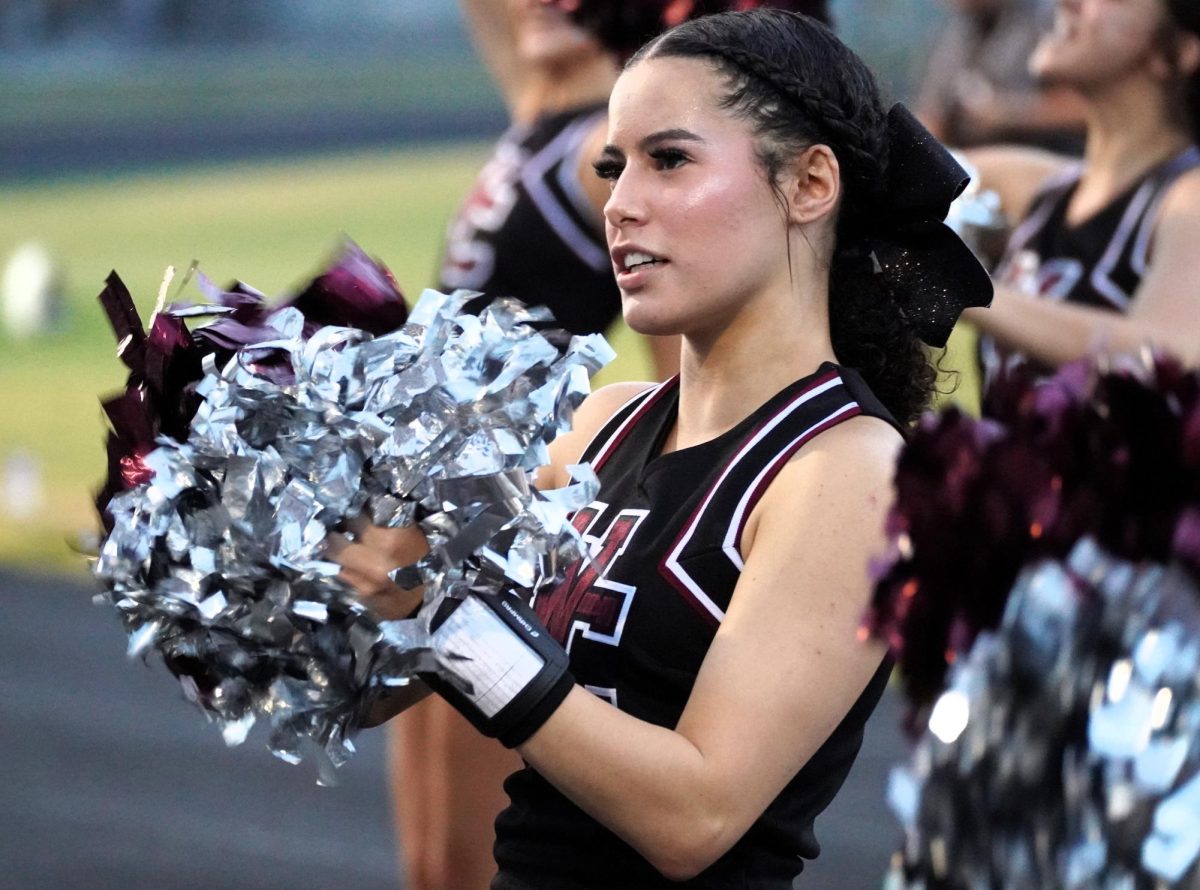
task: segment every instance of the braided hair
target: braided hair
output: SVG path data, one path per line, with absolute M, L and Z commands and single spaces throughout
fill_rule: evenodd
M 806 16 L 785 11 L 763 10 L 725 13 L 688 21 L 644 46 L 627 64 L 658 57 L 703 58 L 728 79 L 722 107 L 750 124 L 756 137 L 758 157 L 773 188 L 791 160 L 811 144 L 826 144 L 839 160 L 843 191 L 830 277 L 829 312 L 832 344 L 839 363 L 859 370 L 871 389 L 900 423 L 912 423 L 929 404 L 937 374 L 922 343 L 877 278 L 861 247 L 872 212 L 880 198 L 888 164 L 887 119 L 873 75 L 863 62 L 824 25 Z

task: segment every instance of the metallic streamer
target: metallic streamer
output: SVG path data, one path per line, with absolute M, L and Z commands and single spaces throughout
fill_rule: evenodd
M 578 467 L 565 490 L 540 493 L 530 484 L 552 438 L 569 427 L 572 412 L 588 392 L 588 376 L 613 357 L 601 336 L 563 338 L 537 330 L 549 315 L 511 300 L 498 300 L 478 316 L 461 314 L 470 294 L 425 292 L 403 327 L 377 337 L 356 328 L 311 325 L 297 308 L 286 308 L 257 323 L 252 340 L 228 341 L 237 350 L 220 368 L 208 354 L 186 442 L 162 434 L 144 457 L 144 482 L 113 495 L 107 506 L 113 522 L 93 570 L 105 591 L 97 598 L 117 609 L 128 631 L 130 656 L 158 651 L 193 701 L 220 725 L 227 744 L 240 744 L 256 723 L 266 725 L 272 752 L 291 763 L 315 754 L 322 782 L 354 753 L 351 738 L 374 698 L 436 665 L 429 650 L 428 618 L 443 599 L 482 584 L 532 592 L 551 582 L 579 551 L 568 513 L 591 500 L 599 486 L 588 467 Z M 408 587 L 425 584 L 425 605 L 413 620 L 380 623 L 361 606 L 323 555 L 326 536 L 364 511 L 377 524 L 396 527 L 419 521 L 432 546 L 430 556 L 396 574 Z M 171 309 L 181 318 L 216 314 L 229 331 L 229 294 L 220 305 Z

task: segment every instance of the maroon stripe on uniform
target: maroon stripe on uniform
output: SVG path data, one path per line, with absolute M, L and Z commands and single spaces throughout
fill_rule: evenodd
M 848 419 L 862 414 L 862 408 L 856 404 L 852 408 L 832 416 L 818 426 L 807 431 L 776 456 L 752 494 L 740 519 L 734 540 L 740 554 L 742 536 L 750 514 L 773 480 L 796 452 L 818 434 Z
M 602 448 L 592 462 L 593 471 L 598 473 L 609 458 L 617 449 L 644 415 L 659 401 L 664 394 L 678 385 L 678 375 L 658 386 L 642 403 L 620 426 L 618 430 Z
M 817 378 L 762 421 L 749 433 L 744 441 L 748 444 L 739 449 L 724 465 L 710 488 L 701 499 L 676 538 L 659 563 L 659 575 L 676 589 L 690 606 L 714 627 L 719 626 L 719 619 L 708 610 L 667 563 L 675 553 L 681 542 L 691 531 L 699 516 L 712 500 L 717 489 L 725 479 L 727 471 L 753 446 L 753 441 L 760 432 L 782 414 L 787 412 L 808 393 L 840 377 L 838 370 L 833 370 Z

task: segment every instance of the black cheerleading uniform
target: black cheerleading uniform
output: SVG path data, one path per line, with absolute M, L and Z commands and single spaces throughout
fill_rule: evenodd
M 678 411 L 678 377 L 645 391 L 620 408 L 582 454 L 601 479 L 599 498 L 573 516 L 591 557 L 574 565 L 561 585 L 537 598 L 534 608 L 550 633 L 567 649 L 576 682 L 619 709 L 651 723 L 673 729 L 683 711 L 705 655 L 729 605 L 742 565 L 741 538 L 747 518 L 774 477 L 803 444 L 847 418 L 865 414 L 896 423 L 855 372 L 826 362 L 817 372 L 790 385 L 725 434 L 697 446 L 660 454 Z M 864 724 L 883 691 L 891 662 L 885 662 L 835 731 L 739 841 L 700 876 L 681 884 L 665 880 L 642 856 L 570 801 L 530 767 L 520 771 L 504 783 L 512 804 L 498 817 L 495 853 L 500 872 L 493 890 L 668 887 L 787 890 L 807 860 L 819 853 L 813 822 L 840 788 L 861 745 Z
M 1200 150 L 1195 145 L 1147 172 L 1141 179 L 1097 213 L 1078 225 L 1071 225 L 1065 216 L 1083 170 L 1077 164 L 1045 183 L 1024 220 L 1015 229 L 995 274 L 998 282 L 1038 297 L 1119 312 L 1127 311 L 1148 268 L 1158 212 L 1171 186 L 1185 173 L 1200 166 Z M 991 380 L 1000 369 L 1017 359 L 988 337 L 981 338 L 981 353 L 986 379 Z
M 489 298 L 508 296 L 550 308 L 558 325 L 575 334 L 603 332 L 620 314 L 620 300 L 603 231 L 594 223 L 594 211 L 578 180 L 579 155 L 586 139 L 605 114 L 605 106 L 597 104 L 540 117 L 530 125 L 515 124 L 503 135 L 449 228 L 439 278 L 439 289 L 447 292 L 460 288 L 479 291 Z

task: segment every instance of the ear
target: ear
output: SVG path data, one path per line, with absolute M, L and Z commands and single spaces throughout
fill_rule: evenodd
M 787 198 L 788 222 L 802 225 L 812 223 L 835 214 L 841 194 L 840 168 L 837 158 L 829 147 L 823 144 L 816 144 L 801 152 L 792 166 L 792 171 L 782 185 Z
M 1178 72 L 1186 77 L 1190 77 L 1200 71 L 1200 36 L 1190 33 L 1185 33 L 1181 38 L 1178 46 L 1177 63 L 1176 67 Z
M 1181 78 L 1190 78 L 1200 70 L 1200 36 L 1177 29 L 1181 32 L 1171 41 L 1171 47 L 1160 46 L 1150 59 L 1151 70 L 1154 76 L 1166 82 Z

